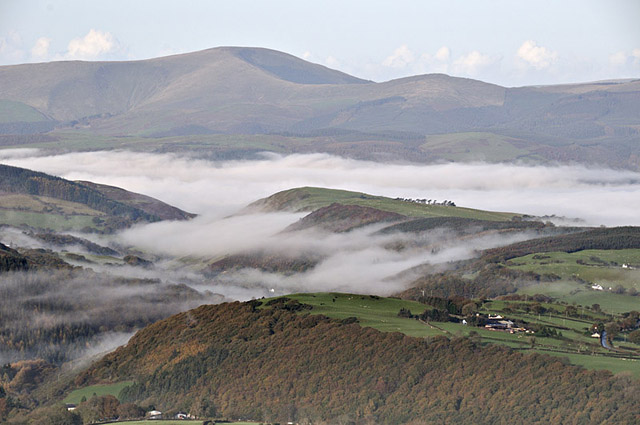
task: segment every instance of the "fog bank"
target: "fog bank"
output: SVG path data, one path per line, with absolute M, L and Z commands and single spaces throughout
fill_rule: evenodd
M 640 172 L 588 167 L 581 165 L 539 166 L 477 163 L 471 164 L 452 163 L 429 165 L 415 165 L 385 164 L 348 159 L 324 154 L 278 156 L 266 153 L 263 160 L 210 162 L 173 155 L 124 152 L 119 151 L 75 153 L 51 156 L 38 156 L 37 150 L 28 150 L 0 151 L 0 162 L 45 172 L 75 180 L 87 180 L 113 185 L 152 196 L 191 212 L 218 217 L 230 214 L 255 200 L 285 189 L 302 186 L 317 186 L 359 191 L 385 196 L 453 200 L 459 206 L 492 210 L 519 212 L 534 215 L 552 215 L 584 218 L 590 225 L 640 225 Z

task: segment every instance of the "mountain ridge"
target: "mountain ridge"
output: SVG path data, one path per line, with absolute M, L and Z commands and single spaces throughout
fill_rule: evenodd
M 381 82 L 367 81 L 275 50 L 243 47 L 220 47 L 189 53 L 135 61 L 107 62 L 74 61 L 0 66 L 0 110 L 7 109 L 9 120 L 0 122 L 0 134 L 14 134 L 14 146 L 30 145 L 22 135 L 46 133 L 59 139 L 50 148 L 69 149 L 75 139 L 88 136 L 100 136 L 89 148 L 108 149 L 126 142 L 131 148 L 170 151 L 194 150 L 194 146 L 214 157 L 229 156 L 248 157 L 260 150 L 288 153 L 301 152 L 322 152 L 373 160 L 401 159 L 419 162 L 472 160 L 601 163 L 632 168 L 640 166 L 636 148 L 640 132 L 640 80 L 634 79 L 545 86 L 506 87 L 472 79 L 436 74 L 424 74 Z M 450 137 L 435 148 L 432 141 L 445 135 Z M 412 134 L 410 140 L 397 134 Z

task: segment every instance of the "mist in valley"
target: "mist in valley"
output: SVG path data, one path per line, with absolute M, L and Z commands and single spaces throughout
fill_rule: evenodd
M 264 154 L 264 159 L 214 162 L 169 154 L 138 153 L 117 151 L 73 153 L 50 156 L 31 149 L 0 151 L 0 162 L 41 171 L 73 180 L 86 180 L 117 186 L 154 197 L 185 210 L 205 216 L 223 217 L 234 213 L 249 203 L 279 191 L 302 186 L 315 186 L 358 191 L 391 197 L 424 198 L 453 201 L 459 206 L 497 211 L 508 211 L 540 216 L 561 216 L 584 219 L 587 225 L 638 225 L 640 220 L 636 212 L 640 206 L 640 173 L 627 170 L 618 170 L 580 165 L 558 165 L 554 166 L 496 163 L 391 164 L 361 161 L 323 154 L 287 155 Z

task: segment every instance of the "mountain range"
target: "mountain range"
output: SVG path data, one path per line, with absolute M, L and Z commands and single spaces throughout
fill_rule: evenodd
M 637 152 L 640 124 L 640 78 L 579 84 L 509 88 L 480 81 L 437 74 L 413 76 L 380 83 L 364 80 L 276 51 L 259 48 L 221 47 L 197 52 L 139 61 L 111 62 L 68 61 L 0 67 L 0 146 L 45 147 L 66 150 L 87 150 L 121 148 L 152 151 L 189 151 L 212 158 L 249 157 L 262 150 L 283 153 L 323 152 L 365 159 L 428 162 L 443 160 L 548 161 L 596 163 L 637 169 L 640 162 Z

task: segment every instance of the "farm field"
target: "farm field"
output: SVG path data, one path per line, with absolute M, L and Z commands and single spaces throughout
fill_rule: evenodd
M 45 229 L 50 229 L 56 231 L 78 230 L 86 227 L 97 228 L 96 224 L 92 221 L 95 216 L 81 215 L 56 215 L 49 213 L 45 213 L 11 210 L 4 210 L 0 209 L 0 223 L 15 226 L 22 226 L 24 225 L 36 228 Z
M 94 394 L 98 396 L 108 395 L 112 395 L 117 398 L 122 389 L 133 384 L 133 381 L 123 381 L 118 383 L 103 385 L 93 385 L 72 391 L 63 401 L 65 403 L 79 404 L 84 396 L 87 399 L 91 398 Z
M 585 250 L 572 253 L 560 252 L 538 253 L 512 259 L 506 263 L 512 268 L 524 271 L 534 271 L 540 274 L 554 274 L 564 279 L 575 277 L 596 284 L 600 284 L 605 287 L 620 285 L 628 289 L 633 287 L 640 292 L 640 270 L 636 267 L 640 266 L 640 249 L 624 249 L 622 250 Z
M 123 423 L 127 425 L 183 425 L 188 424 L 197 425 L 201 425 L 204 421 L 196 420 L 159 420 L 153 419 L 155 420 L 142 420 L 134 421 L 114 422 L 117 423 Z M 230 424 L 254 425 L 257 423 L 246 423 L 231 423 Z
M 543 293 L 560 301 L 585 306 L 599 304 L 602 310 L 611 313 L 621 313 L 640 309 L 640 298 L 634 295 L 640 291 L 640 249 L 624 249 L 622 250 L 585 250 L 572 253 L 558 252 L 538 253 L 512 259 L 507 262 L 508 267 L 517 270 L 558 276 L 559 280 L 535 284 L 519 288 L 518 293 L 528 295 Z M 600 285 L 602 290 L 592 289 L 593 285 Z
M 408 309 L 417 314 L 421 313 L 427 307 L 419 302 L 365 295 L 333 293 L 313 293 L 311 294 L 299 294 L 287 295 L 288 298 L 295 299 L 302 303 L 314 306 L 312 314 L 322 314 L 335 319 L 344 319 L 350 317 L 358 317 L 360 326 L 373 328 L 385 332 L 401 332 L 409 336 L 422 337 L 442 335 L 442 331 L 427 326 L 416 320 L 410 320 L 398 317 L 398 311 L 402 308 Z
M 588 309 L 582 311 L 583 318 L 561 316 L 567 305 L 552 303 L 541 304 L 546 309 L 554 308 L 559 313 L 533 314 L 520 310 L 505 312 L 506 306 L 523 308 L 532 302 L 517 302 L 493 301 L 484 303 L 479 309 L 480 314 L 501 314 L 511 320 L 521 320 L 532 326 L 543 326 L 561 333 L 563 337 L 548 337 L 534 334 L 502 332 L 450 322 L 422 322 L 418 320 L 398 317 L 398 313 L 401 308 L 409 309 L 413 314 L 419 314 L 429 307 L 421 303 L 393 298 L 375 297 L 365 295 L 330 293 L 314 293 L 312 294 L 295 294 L 286 296 L 312 306 L 311 314 L 322 314 L 335 319 L 344 319 L 350 317 L 357 317 L 360 325 L 374 328 L 384 332 L 400 332 L 412 337 L 430 337 L 444 335 L 450 337 L 472 336 L 484 344 L 500 344 L 519 350 L 537 352 L 566 357 L 572 363 L 590 369 L 607 369 L 614 373 L 627 372 L 640 377 L 640 355 L 634 355 L 627 358 L 612 357 L 608 351 L 600 346 L 599 340 L 592 338 L 587 334 L 590 327 L 595 321 L 608 321 L 604 313 L 594 312 Z M 630 344 L 626 344 L 640 353 L 640 348 Z
M 582 306 L 591 306 L 594 304 L 599 304 L 602 310 L 612 313 L 621 313 L 640 309 L 640 298 L 636 296 L 622 295 L 609 292 L 592 290 L 584 285 L 574 281 L 562 281 L 546 282 L 528 286 L 518 289 L 517 293 L 526 295 L 545 294 L 556 299 L 561 302 L 566 302 L 571 304 L 575 303 Z
M 536 158 L 530 150 L 520 148 L 516 146 L 519 142 L 521 146 L 523 141 L 505 136 L 492 133 L 478 132 L 467 132 L 463 133 L 455 133 L 427 136 L 425 143 L 420 146 L 420 149 L 427 152 L 437 152 L 439 156 L 448 160 L 457 161 L 475 161 L 480 160 L 494 162 L 511 160 L 532 157 Z

